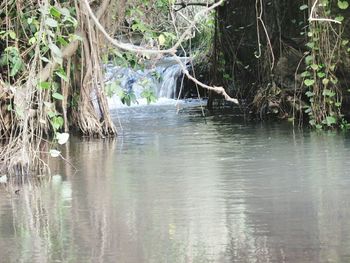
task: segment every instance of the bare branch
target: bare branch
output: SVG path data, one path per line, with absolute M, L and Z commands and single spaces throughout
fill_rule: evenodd
M 315 18 L 314 15 L 316 6 L 318 2 L 318 0 L 315 0 L 315 1 L 311 9 L 309 18 L 309 22 L 315 21 L 324 22 L 331 22 L 335 23 L 342 24 L 341 22 L 333 19 L 323 18 Z
M 188 7 L 189 6 L 197 6 L 210 7 L 215 4 L 213 3 L 209 3 L 211 4 L 205 3 L 198 3 L 200 2 L 194 3 L 186 3 L 183 1 L 184 2 L 176 3 L 172 6 L 181 6 L 177 9 L 174 9 L 175 12 L 177 12 L 183 9 Z
M 51 75 L 53 71 L 57 68 L 59 64 L 57 62 L 53 61 L 51 63 L 47 64 L 43 70 L 38 74 L 40 82 L 42 82 L 47 81 L 47 80 Z M 74 40 L 76 41 L 73 41 L 62 50 L 62 58 L 65 59 L 70 57 L 75 53 L 79 46 L 79 40 Z
M 220 1 L 201 11 L 197 13 L 194 19 L 189 26 L 185 31 L 179 38 L 175 45 L 169 49 L 162 50 L 148 49 L 130 44 L 125 44 L 118 41 L 109 36 L 109 35 L 104 28 L 100 23 L 92 11 L 88 2 L 88 0 L 83 0 L 87 11 L 97 27 L 111 44 L 123 50 L 141 54 L 166 54 L 170 55 L 174 57 L 181 67 L 184 74 L 191 80 L 203 88 L 214 91 L 219 94 L 223 95 L 226 100 L 234 103 L 239 104 L 238 100 L 229 96 L 223 87 L 209 86 L 201 82 L 192 76 L 187 69 L 186 66 L 179 58 L 176 54 L 177 49 L 191 32 L 195 25 L 199 17 L 206 13 L 207 13 L 219 6 L 225 1 L 221 0 Z

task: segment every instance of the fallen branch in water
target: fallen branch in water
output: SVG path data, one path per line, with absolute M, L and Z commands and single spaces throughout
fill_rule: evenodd
M 196 23 L 199 17 L 221 5 L 225 0 L 221 0 L 196 14 L 193 20 L 188 27 L 180 36 L 178 40 L 171 48 L 162 50 L 158 49 L 150 49 L 141 47 L 135 45 L 122 43 L 115 39 L 110 36 L 106 31 L 92 11 L 90 6 L 88 0 L 83 0 L 86 7 L 86 10 L 98 29 L 112 45 L 122 50 L 144 55 L 146 54 L 171 55 L 178 62 L 181 67 L 183 72 L 187 77 L 198 85 L 205 89 L 210 90 L 222 95 L 226 100 L 234 103 L 239 104 L 238 100 L 229 96 L 223 87 L 209 86 L 203 83 L 191 75 L 187 69 L 186 65 L 182 62 L 176 54 L 178 48 L 182 43 L 190 34 Z

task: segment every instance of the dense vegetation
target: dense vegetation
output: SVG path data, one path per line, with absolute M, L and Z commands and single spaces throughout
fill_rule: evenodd
M 339 127 L 344 129 L 348 127 L 349 102 L 348 98 L 349 88 L 348 82 L 350 59 L 349 32 L 349 2 L 344 0 L 299 0 L 295 1 L 281 0 L 266 1 L 254 0 L 226 1 L 224 6 L 218 9 L 218 35 L 215 41 L 215 54 L 216 74 L 226 87 L 230 88 L 245 104 L 245 108 L 262 117 L 269 114 L 295 122 L 299 121 L 318 129 Z
M 0 129 L 2 143 L 0 158 L 0 173 L 28 174 L 32 172 L 45 172 L 47 156 L 62 157 L 57 146 L 66 142 L 70 132 L 75 131 L 88 136 L 114 136 L 117 132 L 110 116 L 105 94 L 116 91 L 104 85 L 103 64 L 111 60 L 124 66 L 139 67 L 146 60 L 155 60 L 163 56 L 192 55 L 195 59 L 195 70 L 204 72 L 206 84 L 199 81 L 183 67 L 185 75 L 197 85 L 209 90 L 209 107 L 217 96 L 230 102 L 238 102 L 231 97 L 239 97 L 242 109 L 262 117 L 269 114 L 292 121 L 303 121 L 315 128 L 348 128 L 349 103 L 347 99 L 350 50 L 348 20 L 350 7 L 346 0 L 301 0 L 293 1 L 283 0 L 189 1 L 176 2 L 171 0 L 96 0 L 92 1 L 54 0 L 31 0 L 27 1 L 5 0 L 0 3 Z M 133 99 L 131 95 L 119 90 L 119 94 L 126 103 Z M 145 90 L 144 95 L 150 103 L 155 95 L 149 90 Z

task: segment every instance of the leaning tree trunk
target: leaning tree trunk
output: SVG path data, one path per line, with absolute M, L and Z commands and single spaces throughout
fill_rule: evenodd
M 70 127 L 77 128 L 83 135 L 104 137 L 116 135 L 116 129 L 111 119 L 104 90 L 103 66 L 101 56 L 108 48 L 86 12 L 86 7 L 82 1 L 58 1 L 54 7 L 46 0 L 35 0 L 26 2 L 1 2 L 0 7 L 0 32 L 11 33 L 0 39 L 1 57 L 8 64 L 0 65 L 0 132 L 1 136 L 0 157 L 0 173 L 23 175 L 47 172 L 47 159 L 51 150 L 57 147 L 56 135 L 61 132 L 68 132 Z M 99 20 L 112 36 L 118 29 L 120 24 L 123 20 L 124 1 L 114 0 L 94 1 L 92 7 Z M 68 8 L 75 7 L 77 26 L 75 32 L 64 32 L 77 35 L 82 40 L 73 40 L 65 46 L 52 36 L 60 33 L 56 23 L 63 23 L 60 18 L 67 15 Z M 36 24 L 23 24 L 19 18 L 29 15 Z M 54 137 L 53 143 L 48 143 L 46 139 Z M 61 14 L 57 15 L 60 8 L 65 8 Z M 52 155 L 59 156 L 59 151 L 54 151 Z M 52 88 L 53 83 L 61 84 Z M 50 12 L 43 12 L 38 10 L 50 10 Z M 62 77 L 61 68 L 66 75 Z M 5 56 L 12 56 L 9 61 Z M 74 98 L 78 105 L 73 105 Z M 26 45 L 17 43 L 31 43 Z M 60 119 L 64 120 L 63 126 Z

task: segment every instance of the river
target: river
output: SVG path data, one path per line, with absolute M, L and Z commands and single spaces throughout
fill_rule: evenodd
M 114 113 L 115 121 L 119 117 L 123 130 L 117 140 L 104 140 L 73 138 L 62 150 L 64 155 L 78 170 L 62 161 L 53 161 L 53 177 L 37 182 L 26 183 L 21 186 L 0 184 L 0 236 L 1 262 L 123 262 L 127 263 L 160 262 L 350 262 L 350 137 L 345 134 L 330 132 L 313 132 L 294 129 L 287 123 L 246 123 L 240 117 L 216 114 L 202 118 L 198 108 L 182 106 L 179 111 L 172 105 L 123 108 Z

